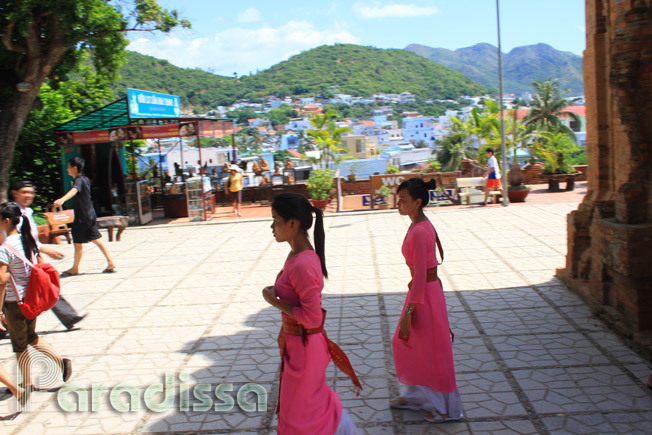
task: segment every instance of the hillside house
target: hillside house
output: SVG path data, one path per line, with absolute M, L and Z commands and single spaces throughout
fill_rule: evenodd
M 411 117 L 403 118 L 403 132 L 404 140 L 409 142 L 415 145 L 421 141 L 425 142 L 429 146 L 433 146 L 435 138 L 435 131 L 434 127 L 435 123 L 434 117 L 426 116 L 420 116 L 418 117 Z
M 365 159 L 370 158 L 376 155 L 377 141 L 376 137 L 369 137 L 361 135 L 350 135 L 342 137 L 342 147 L 348 149 L 349 154 L 358 159 Z M 340 154 L 346 154 L 344 151 Z

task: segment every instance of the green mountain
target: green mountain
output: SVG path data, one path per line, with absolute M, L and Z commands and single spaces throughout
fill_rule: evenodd
M 399 49 L 380 49 L 355 45 L 336 44 L 332 46 L 325 45 L 306 51 L 257 74 L 238 78 L 224 77 L 199 70 L 179 68 L 166 61 L 128 51 L 128 62 L 120 69 L 121 79 L 113 84 L 117 96 L 125 95 L 127 87 L 179 95 L 184 106 L 205 110 L 220 105 L 228 105 L 242 98 L 260 102 L 264 96 L 312 96 L 342 93 L 358 96 L 370 96 L 376 93 L 397 93 L 408 91 L 420 98 L 456 98 L 462 95 L 479 95 L 485 92 L 484 88 L 458 72 L 435 63 L 415 54 Z
M 240 97 L 240 87 L 235 78 L 220 76 L 197 69 L 186 69 L 175 66 L 164 60 L 128 51 L 126 64 L 120 69 L 120 79 L 113 82 L 112 86 L 117 97 L 127 96 L 127 88 L 133 88 L 175 95 L 180 96 L 182 107 L 194 107 L 204 109 L 213 108 L 217 105 L 227 102 L 232 102 Z
M 535 80 L 544 80 L 548 78 L 559 78 L 562 89 L 567 89 L 566 94 L 571 95 L 578 95 L 584 93 L 582 66 L 582 58 L 572 53 L 559 51 L 546 44 L 541 44 L 517 47 L 502 56 L 503 66 L 503 84 L 505 92 L 519 94 L 532 91 L 531 83 Z M 481 43 L 470 47 L 453 50 L 431 47 L 415 44 L 408 45 L 405 50 L 419 55 L 460 72 L 480 84 L 498 89 L 497 48 L 488 43 Z
M 371 47 L 347 44 L 337 44 L 332 46 L 326 45 L 306 51 L 255 75 L 241 79 L 243 84 L 253 90 L 263 89 L 267 94 L 290 95 L 324 94 L 330 92 L 342 93 L 365 97 L 378 93 L 397 93 L 408 91 L 422 98 L 456 98 L 462 95 L 476 95 L 485 92 L 483 88 L 458 72 L 426 60 L 421 57 L 400 49 L 380 49 Z

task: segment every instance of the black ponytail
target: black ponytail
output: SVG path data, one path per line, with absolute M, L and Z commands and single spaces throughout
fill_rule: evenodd
M 407 189 L 410 196 L 413 200 L 420 199 L 422 200 L 421 204 L 421 208 L 425 207 L 429 202 L 429 190 L 435 190 L 437 186 L 436 182 L 432 177 L 426 184 L 422 179 L 418 178 L 411 178 L 402 182 L 397 189 L 397 194 L 402 190 Z
M 299 221 L 301 229 L 306 232 L 312 227 L 313 221 L 312 213 L 315 213 L 314 244 L 315 252 L 318 256 L 320 260 L 323 276 L 327 279 L 328 273 L 326 268 L 325 253 L 325 234 L 323 222 L 323 214 L 321 210 L 312 206 L 308 200 L 304 196 L 297 193 L 283 193 L 276 196 L 273 201 L 272 207 L 284 220 L 295 219 Z
M 38 250 L 36 242 L 31 233 L 31 225 L 29 219 L 25 216 L 22 215 L 22 211 L 19 205 L 14 202 L 9 202 L 1 205 L 0 216 L 4 219 L 9 219 L 11 224 L 15 229 L 20 223 L 22 217 L 22 223 L 20 231 L 21 237 L 21 241 L 26 259 L 30 260 L 38 254 Z
M 315 251 L 320 259 L 323 274 L 325 278 L 328 278 L 328 273 L 326 268 L 325 255 L 325 232 L 323 222 L 323 211 L 316 207 L 312 207 L 312 210 L 315 214 L 315 222 L 314 235 Z

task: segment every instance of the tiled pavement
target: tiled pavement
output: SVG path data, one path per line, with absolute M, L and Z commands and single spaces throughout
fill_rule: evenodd
M 434 425 L 423 422 L 421 413 L 388 409 L 388 398 L 398 394 L 390 341 L 405 296 L 409 273 L 400 254 L 400 246 L 409 222 L 394 211 L 327 216 L 327 257 L 330 276 L 324 292 L 328 334 L 348 353 L 366 389 L 356 398 L 349 390 L 350 381 L 329 366 L 328 377 L 359 426 L 368 434 L 483 433 L 649 433 L 652 426 L 652 394 L 643 386 L 652 366 L 628 348 L 553 276 L 555 268 L 564 266 L 566 214 L 577 207 L 577 203 L 456 209 L 432 208 L 427 212 L 439 231 L 446 253 L 442 276 L 455 340 L 456 371 L 466 414 L 463 422 Z M 33 394 L 32 412 L 15 413 L 15 402 L 6 395 L 0 398 L 0 434 L 145 433 L 274 433 L 279 357 L 275 340 L 279 325 L 279 313 L 262 302 L 261 288 L 272 283 L 289 248 L 273 242 L 268 220 L 129 228 L 121 242 L 109 244 L 120 269 L 115 275 L 97 273 L 105 267 L 97 248 L 88 246 L 81 266 L 86 274 L 64 280 L 63 292 L 78 309 L 90 312 L 81 329 L 66 332 L 50 312 L 40 317 L 38 329 L 60 352 L 73 358 L 75 372 L 69 384 L 84 389 L 89 398 L 93 385 L 100 398 L 95 411 L 63 412 L 54 391 Z M 266 412 L 181 410 L 180 400 L 190 396 L 191 407 L 201 403 L 195 384 L 234 384 L 233 396 L 247 382 L 258 383 L 270 393 Z M 159 413 L 151 410 L 143 399 L 147 387 L 161 381 L 166 371 L 174 376 L 173 405 Z M 118 412 L 108 397 L 97 388 L 101 383 L 117 394 L 119 384 L 131 386 L 140 399 L 134 412 Z M 0 362 L 13 372 L 15 365 L 7 339 L 0 341 Z M 69 258 L 55 264 L 61 271 L 71 263 L 72 247 L 61 246 Z M 212 396 L 213 405 L 223 403 Z

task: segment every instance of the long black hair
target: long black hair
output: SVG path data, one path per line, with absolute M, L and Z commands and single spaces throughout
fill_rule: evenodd
M 21 240 L 25 257 L 29 260 L 38 254 L 38 250 L 36 242 L 31 233 L 31 226 L 30 221 L 27 217 L 23 217 L 21 208 L 16 202 L 7 202 L 0 205 L 0 217 L 3 219 L 9 219 L 11 224 L 14 228 L 19 225 L 22 217 L 22 223 L 20 231 Z
M 436 181 L 432 178 L 426 183 L 420 178 L 411 178 L 402 182 L 397 189 L 397 194 L 402 190 L 407 189 L 408 193 L 413 200 L 420 199 L 422 200 L 421 204 L 421 208 L 425 207 L 429 202 L 429 190 L 434 190 L 436 187 Z
M 328 277 L 325 258 L 325 233 L 323 223 L 323 214 L 321 210 L 312 206 L 308 200 L 304 196 L 297 193 L 283 193 L 276 196 L 273 201 L 272 207 L 284 220 L 297 219 L 300 223 L 300 227 L 307 235 L 307 231 L 312 227 L 313 221 L 312 213 L 315 213 L 314 243 L 315 251 L 320 260 L 323 276 Z

